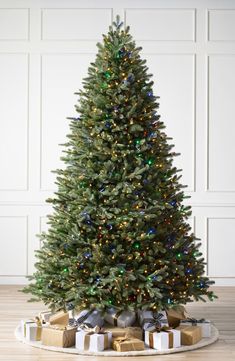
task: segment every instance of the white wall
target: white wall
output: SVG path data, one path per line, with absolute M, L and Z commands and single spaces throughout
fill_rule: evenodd
M 73 93 L 81 87 L 81 81 L 86 75 L 89 62 L 94 60 L 97 41 L 101 40 L 101 34 L 106 32 L 112 18 L 118 14 L 125 18 L 138 45 L 143 46 L 142 56 L 147 59 L 150 70 L 154 75 L 156 94 L 160 95 L 160 113 L 167 126 L 167 133 L 175 139 L 176 151 L 182 154 L 176 164 L 183 169 L 183 183 L 189 185 L 187 193 L 193 197 L 188 201 L 193 207 L 193 216 L 190 221 L 197 236 L 201 238 L 203 252 L 208 263 L 207 272 L 220 285 L 235 285 L 235 172 L 234 168 L 235 146 L 234 102 L 235 96 L 235 2 L 228 0 L 103 0 L 97 1 L 85 0 L 0 0 L 0 194 L 0 283 L 25 283 L 25 275 L 33 273 L 34 250 L 40 246 L 36 234 L 46 227 L 46 216 L 51 210 L 44 200 L 52 195 L 54 175 L 50 171 L 61 166 L 59 159 L 62 149 L 57 144 L 65 142 L 69 124 L 65 117 L 75 115 L 74 105 L 78 99 Z

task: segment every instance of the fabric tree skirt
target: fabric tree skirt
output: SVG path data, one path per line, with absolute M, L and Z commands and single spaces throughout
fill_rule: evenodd
M 27 341 L 23 336 L 22 338 L 21 329 L 19 325 L 15 331 L 15 335 L 18 340 L 28 345 L 42 349 L 57 352 L 69 353 L 74 354 L 97 356 L 144 356 L 166 354 L 189 351 L 201 348 L 209 345 L 215 342 L 219 337 L 219 333 L 215 326 L 211 325 L 211 338 L 204 338 L 195 345 L 187 346 L 182 346 L 178 348 L 168 349 L 169 350 L 159 351 L 154 349 L 146 348 L 145 350 L 141 351 L 118 352 L 113 350 L 107 350 L 100 352 L 94 352 L 82 351 L 78 350 L 74 347 L 67 348 L 47 346 L 42 345 L 41 341 Z

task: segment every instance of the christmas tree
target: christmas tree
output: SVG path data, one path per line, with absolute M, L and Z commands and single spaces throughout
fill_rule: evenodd
M 49 216 L 49 230 L 39 235 L 44 244 L 36 253 L 37 260 L 35 273 L 30 277 L 31 283 L 23 290 L 34 295 L 33 300 L 41 300 L 54 309 L 66 308 L 68 304 L 80 308 L 104 310 L 108 307 L 113 306 L 121 310 L 151 309 L 156 310 L 200 299 L 205 300 L 204 295 L 211 300 L 216 296 L 208 289 L 212 283 L 204 274 L 204 260 L 199 249 L 200 243 L 195 243 L 196 238 L 186 220 L 191 215 L 191 207 L 183 204 L 186 197 L 183 191 L 184 186 L 179 183 L 180 171 L 173 164 L 173 159 L 177 154 L 172 151 L 173 146 L 164 132 L 165 127 L 158 113 L 159 105 L 152 89 L 153 85 L 146 63 L 140 56 L 141 47 L 137 47 L 129 32 L 129 27 L 124 27 L 118 18 L 103 37 L 103 43 L 98 43 L 98 53 L 95 60 L 88 69 L 88 77 L 83 80 L 83 90 L 79 91 L 79 103 L 76 107 L 79 118 L 70 118 L 70 131 L 62 159 L 67 167 L 55 171 L 58 189 L 53 198 L 47 200 L 53 207 L 53 214 Z

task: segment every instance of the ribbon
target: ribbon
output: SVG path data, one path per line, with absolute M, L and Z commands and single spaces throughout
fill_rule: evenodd
M 97 325 L 93 328 L 90 327 L 86 324 L 82 324 L 80 328 L 85 332 L 87 332 L 91 334 L 104 334 L 107 332 L 102 328 L 101 328 Z
M 36 331 L 36 339 L 37 341 L 41 340 L 42 328 L 42 323 L 39 317 L 37 315 L 35 318 L 35 322 L 37 326 Z
M 81 325 L 83 325 L 87 318 L 92 314 L 93 310 L 88 311 L 85 315 L 84 315 L 78 318 L 77 320 L 73 318 L 69 319 L 69 325 L 75 327 L 79 327 L 77 326 L 81 327 Z M 88 323 L 87 325 L 90 327 L 92 327 L 92 325 Z
M 160 328 L 157 328 L 153 331 L 149 331 L 149 344 L 150 348 L 154 348 L 154 342 L 153 335 L 156 331 L 158 333 L 163 332 L 167 332 L 168 334 L 168 348 L 173 348 L 174 335 L 172 331 L 171 333 L 171 328 L 166 326 L 164 326 Z
M 198 320 L 194 318 L 190 317 L 186 318 L 188 319 L 182 320 L 181 319 L 181 323 L 191 323 L 193 327 L 194 326 L 197 326 L 198 323 L 210 323 L 210 321 L 206 320 L 203 318 L 202 318 Z
M 148 326 L 146 330 L 154 329 L 161 328 L 162 321 L 167 323 L 167 319 L 162 317 L 164 317 L 164 314 L 160 313 L 153 313 L 153 314 L 152 318 L 144 318 L 142 322 L 142 326 L 146 323 L 148 323 Z
M 122 311 L 121 310 L 117 312 L 115 313 L 117 314 L 114 314 L 113 318 L 114 316 L 114 326 L 118 326 L 118 317 L 121 315 Z
M 26 336 L 26 324 L 35 324 L 35 322 L 37 326 L 36 327 L 36 335 L 35 340 L 37 341 L 41 340 L 42 326 L 42 324 L 38 316 L 36 316 L 35 319 L 32 319 L 24 322 L 24 336 Z
M 98 326 L 96 326 L 92 329 L 83 327 L 83 331 L 86 333 L 84 337 L 84 351 L 89 350 L 90 346 L 90 336 L 94 335 L 95 334 L 103 335 L 104 345 L 104 349 L 107 349 L 109 345 L 108 333 L 106 332 Z

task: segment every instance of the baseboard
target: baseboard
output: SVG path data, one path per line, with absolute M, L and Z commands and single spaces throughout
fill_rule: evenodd
M 29 282 L 27 278 L 23 276 L 0 276 L 0 285 L 25 285 Z

